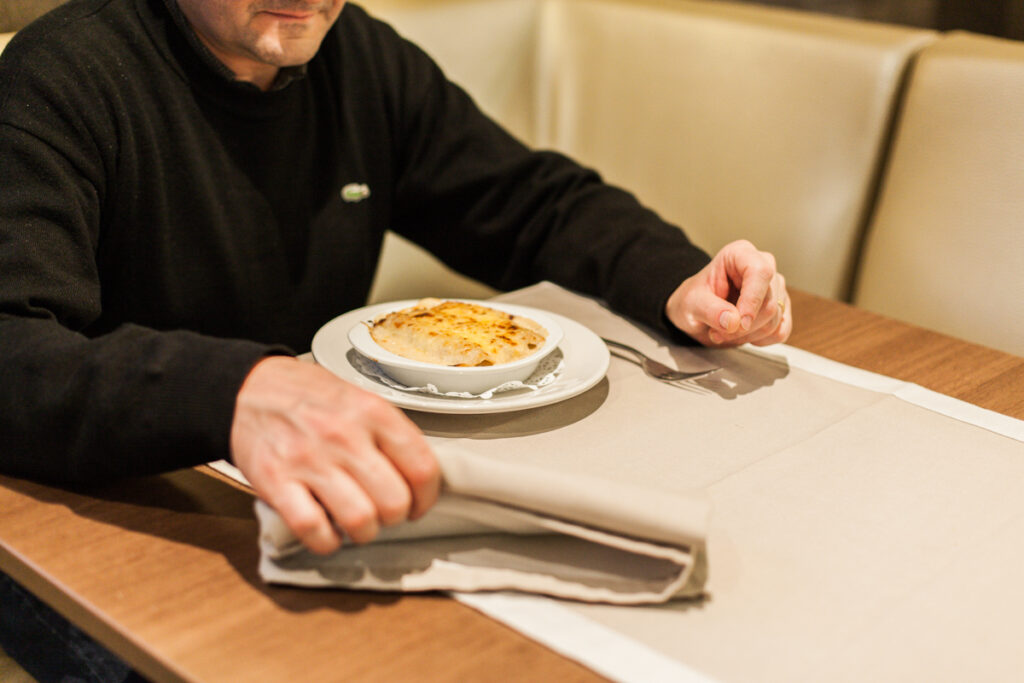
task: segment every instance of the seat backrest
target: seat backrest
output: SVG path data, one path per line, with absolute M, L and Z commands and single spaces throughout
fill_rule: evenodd
M 67 1 L 68 0 L 1 0 L 0 5 L 0 34 L 18 31 L 43 14 Z
M 1024 65 L 1024 43 L 962 33 L 951 33 L 922 52 L 913 71 L 883 182 L 879 205 L 868 232 L 854 302 L 862 307 L 1024 356 Z
M 364 0 L 361 4 L 372 14 L 384 20 L 431 55 L 450 79 L 463 86 L 474 98 L 480 107 L 516 135 L 529 142 L 534 136 L 536 78 L 535 65 L 537 25 L 542 0 Z
M 372 14 L 386 21 L 430 54 L 452 80 L 460 84 L 471 94 L 482 109 L 523 140 L 529 142 L 534 139 L 536 92 L 535 50 L 540 0 L 366 0 L 362 4 Z M 492 289 L 454 272 L 425 251 L 390 232 L 385 239 L 384 249 L 369 299 L 371 303 L 424 296 L 482 298 L 495 293 Z
M 686 0 L 553 0 L 545 5 L 541 44 L 541 109 L 548 118 L 538 123 L 538 142 L 561 149 L 601 172 L 609 181 L 627 188 L 667 219 L 681 226 L 696 243 L 713 252 L 733 239 L 746 238 L 775 254 L 790 283 L 805 290 L 834 298 L 847 298 L 854 264 L 905 69 L 914 53 L 936 36 L 933 32 L 751 5 Z

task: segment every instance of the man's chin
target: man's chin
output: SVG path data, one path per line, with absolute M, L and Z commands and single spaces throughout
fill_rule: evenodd
M 253 26 L 258 29 L 253 52 L 262 62 L 278 67 L 296 66 L 307 63 L 315 56 L 330 26 L 322 26 L 318 16 L 305 21 L 291 22 L 264 19 L 263 26 Z
M 262 62 L 279 68 L 297 66 L 308 63 L 316 54 L 321 42 L 307 39 L 284 39 L 282 40 L 269 40 L 261 41 L 256 47 L 255 53 L 258 59 Z

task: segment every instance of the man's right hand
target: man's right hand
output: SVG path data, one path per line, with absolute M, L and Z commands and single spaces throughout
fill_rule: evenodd
M 231 450 L 234 462 L 253 486 L 257 495 L 277 511 L 288 526 L 310 550 L 326 555 L 341 546 L 344 531 L 357 544 L 374 539 L 380 527 L 419 517 L 436 501 L 440 487 L 440 471 L 436 460 L 421 432 L 402 412 L 379 397 L 342 380 L 321 367 L 288 357 L 267 357 L 254 366 L 238 393 L 231 433 Z

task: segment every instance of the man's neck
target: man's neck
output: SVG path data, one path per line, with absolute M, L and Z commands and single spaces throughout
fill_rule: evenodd
M 193 29 L 195 34 L 211 54 L 215 58 L 227 67 L 232 73 L 236 80 L 253 84 L 262 91 L 269 91 L 274 84 L 280 71 L 279 67 L 258 62 L 238 56 L 223 50 L 210 41 L 200 32 Z

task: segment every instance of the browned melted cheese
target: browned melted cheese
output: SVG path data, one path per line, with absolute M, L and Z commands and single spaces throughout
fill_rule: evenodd
M 511 362 L 525 357 L 539 350 L 545 342 L 547 331 L 537 323 L 521 316 L 516 316 L 481 305 L 435 299 L 423 299 L 414 306 L 382 316 L 373 321 L 369 332 L 376 343 L 392 353 L 413 360 L 448 366 L 485 366 Z

